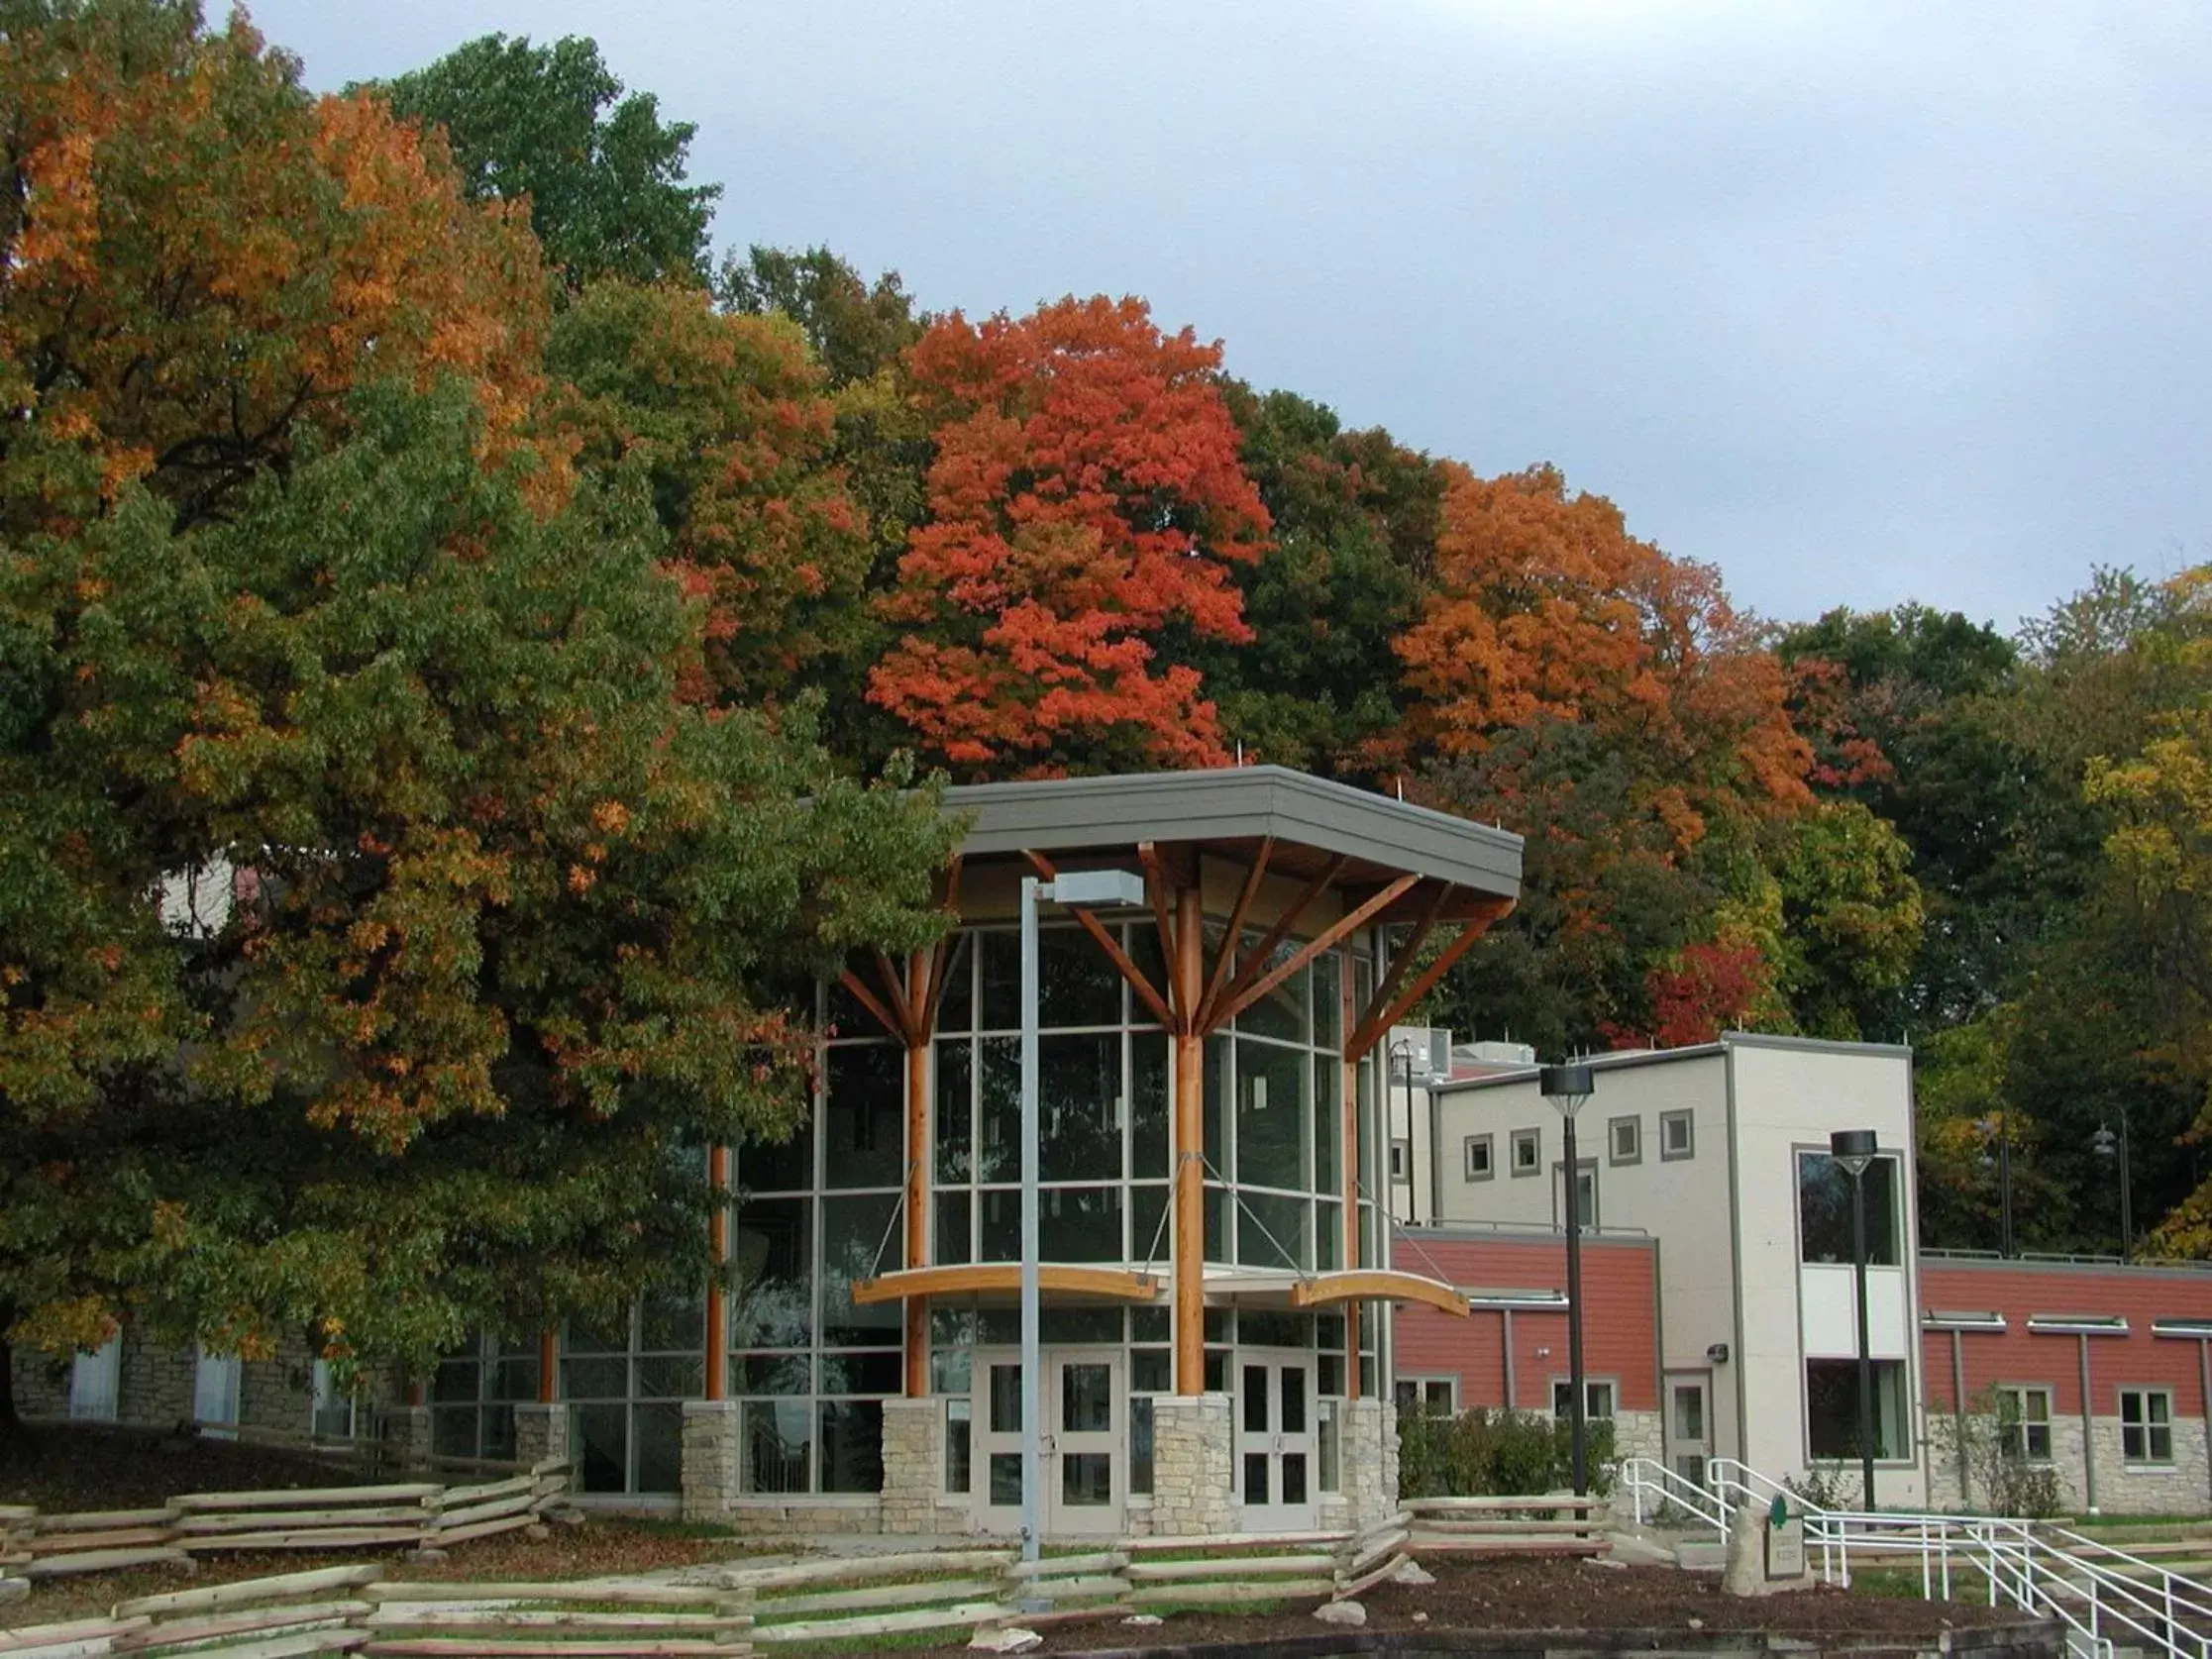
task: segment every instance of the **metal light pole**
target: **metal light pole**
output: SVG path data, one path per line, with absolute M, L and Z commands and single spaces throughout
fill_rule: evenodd
M 1580 1063 L 1542 1067 L 1538 1073 L 1539 1092 L 1560 1112 L 1563 1122 L 1567 1285 L 1570 1375 L 1570 1431 L 1573 1491 L 1578 1498 L 1588 1495 L 1586 1395 L 1581 1286 L 1579 1177 L 1575 1129 L 1575 1115 L 1593 1091 L 1592 1068 Z
M 1868 1513 L 1875 1509 L 1874 1459 L 1875 1436 L 1867 1292 L 1867 1246 L 1862 1175 L 1877 1153 L 1877 1135 L 1871 1130 L 1843 1130 L 1831 1133 L 1831 1157 L 1850 1177 L 1852 1195 L 1852 1231 L 1857 1332 L 1858 1405 L 1863 1506 Z
M 1020 1218 L 1021 1474 L 1022 1552 L 1025 1559 L 1035 1561 L 1041 1553 L 1042 1434 L 1041 1319 L 1039 1223 L 1040 1138 L 1038 1080 L 1040 1064 L 1039 905 L 1044 899 L 1079 908 L 1141 906 L 1144 899 L 1142 879 L 1130 872 L 1110 870 L 1065 874 L 1049 883 L 1031 876 L 1021 879 L 1019 933 L 1020 975 L 1019 1214 Z
M 1997 1172 L 1999 1192 L 2000 1258 L 2009 1259 L 2014 1255 L 2013 1199 L 2009 1116 L 2001 1111 L 1976 1121 L 1976 1128 L 1984 1141 L 1983 1166 L 1994 1164 Z M 1996 1149 L 1993 1157 L 1987 1149 L 1993 1141 Z
M 2129 1114 L 2123 1104 L 2120 1113 L 2120 1130 L 2117 1138 L 2121 1238 L 2121 1254 L 2123 1261 L 2132 1260 L 2132 1201 L 2131 1159 L 2129 1136 Z M 2091 1139 L 2092 1150 L 2100 1158 L 2111 1159 L 2115 1152 L 2115 1137 L 2108 1127 L 2100 1126 Z

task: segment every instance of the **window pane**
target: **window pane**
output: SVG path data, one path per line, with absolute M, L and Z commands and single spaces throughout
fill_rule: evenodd
M 1121 1041 L 1117 1034 L 1105 1034 L 1044 1037 L 1039 1044 L 1039 1146 L 1040 1180 L 1047 1182 L 1119 1179 L 1122 1168 L 1120 1111 L 1121 1093 Z
M 965 1038 L 938 1042 L 934 1048 L 934 1120 L 936 1181 L 964 1185 L 972 1176 L 971 1122 L 974 1056 L 972 1040 Z
M 1136 1178 L 1162 1178 L 1169 1174 L 1172 1113 L 1170 1099 L 1170 1047 L 1165 1036 L 1140 1031 L 1131 1037 L 1129 1090 L 1131 1123 L 1130 1174 Z
M 1853 1259 L 1852 1182 L 1841 1166 L 1827 1153 L 1802 1153 L 1799 1160 L 1799 1186 L 1802 1259 L 1808 1262 L 1850 1263 Z M 1884 1156 L 1875 1158 L 1865 1169 L 1863 1179 L 1868 1263 L 1881 1266 L 1898 1266 L 1897 1212 L 1894 1158 Z
M 734 1357 L 732 1387 L 735 1394 L 751 1396 L 793 1396 L 809 1393 L 810 1359 L 804 1354 L 741 1354 Z
M 1341 955 L 1335 951 L 1329 951 L 1317 958 L 1311 967 L 1312 988 L 1315 1022 L 1315 1041 L 1317 1046 L 1335 1051 L 1341 1048 Z
M 1165 1263 L 1171 1258 L 1173 1241 L 1163 1223 L 1167 1213 L 1170 1189 L 1164 1185 L 1147 1184 L 1131 1187 L 1128 1191 L 1131 1226 L 1128 1260 L 1139 1262 Z
M 1079 927 L 1051 927 L 1040 930 L 1040 1024 L 1047 1028 L 1112 1025 L 1120 1023 L 1122 983 L 1116 969 L 1093 939 Z M 1016 968 L 1018 974 L 1018 941 L 1016 937 Z
M 1130 1401 L 1130 1465 L 1129 1486 L 1132 1494 L 1150 1494 L 1153 1490 L 1154 1401 L 1147 1396 L 1133 1396 Z
M 682 1491 L 682 1408 L 680 1403 L 640 1404 L 633 1409 L 632 1425 L 635 1441 L 636 1481 L 635 1491 L 642 1494 L 674 1494 Z
M 1103 1506 L 1111 1504 L 1111 1454 L 1095 1452 L 1061 1453 L 1062 1481 L 1062 1503 L 1070 1506 Z
M 995 1365 L 991 1367 L 989 1383 L 990 1427 L 993 1433 L 1018 1433 L 1022 1426 L 1022 1374 L 1020 1366 Z
M 1856 1459 L 1861 1449 L 1858 1403 L 1858 1365 L 1855 1359 L 1808 1359 L 1806 1363 L 1809 1450 L 1815 1458 Z M 1903 1365 L 1898 1360 L 1873 1361 L 1875 1457 L 1884 1459 L 1902 1456 Z
M 1112 1368 L 1104 1363 L 1071 1363 L 1062 1366 L 1061 1430 L 1065 1432 L 1109 1432 L 1112 1427 Z
M 1304 1044 L 1310 1041 L 1310 967 L 1302 967 L 1236 1016 L 1236 1027 L 1240 1031 Z M 1296 940 L 1285 940 L 1269 957 L 1269 969 L 1291 959 L 1302 948 Z
M 1122 1199 L 1120 1187 L 1053 1188 L 1040 1193 L 1039 1260 L 1064 1263 L 1114 1262 L 1124 1261 Z M 1013 1195 L 1018 1210 L 1018 1192 Z
M 1315 1209 L 1316 1242 L 1315 1267 L 1321 1272 L 1336 1271 L 1342 1266 L 1343 1248 L 1343 1224 L 1341 1203 L 1324 1199 L 1317 1202 Z
M 1018 1453 L 994 1453 L 990 1459 L 989 1471 L 990 1487 L 990 1503 L 995 1505 L 1019 1505 L 1022 1502 L 1022 1456 Z
M 704 1296 L 697 1288 L 678 1287 L 648 1293 L 642 1300 L 640 1319 L 640 1349 L 646 1352 L 693 1352 L 701 1349 L 704 1337 Z
M 805 1346 L 811 1339 L 812 1251 L 809 1223 L 812 1201 L 802 1198 L 747 1199 L 737 1207 L 732 1250 L 730 1303 L 730 1339 L 734 1348 L 785 1348 Z
M 1225 1125 L 1224 1098 L 1227 1088 L 1228 1038 L 1214 1035 L 1206 1041 L 1203 1087 L 1203 1155 L 1207 1162 L 1209 1179 L 1218 1176 L 1225 1178 L 1231 1167 L 1230 1152 Z
M 828 1052 L 826 1102 L 824 1108 L 823 1186 L 830 1188 L 894 1187 L 900 1184 L 903 1161 L 903 1126 L 904 1054 L 892 1044 L 833 1046 Z
M 1263 1366 L 1247 1366 L 1243 1368 L 1242 1412 L 1243 1428 L 1248 1432 L 1266 1432 L 1269 1428 L 1268 1367 Z
M 1304 1270 L 1312 1268 L 1312 1247 L 1308 1234 L 1311 1200 L 1248 1191 L 1237 1194 L 1238 1226 L 1238 1264 L 1265 1270 Z
M 946 1032 L 965 1032 L 972 1028 L 974 1008 L 973 984 L 974 956 L 973 935 L 963 933 L 958 937 L 948 958 L 946 975 L 934 1029 Z
M 1312 1111 L 1314 1191 L 1332 1193 L 1341 1190 L 1341 1166 L 1339 1159 L 1342 1125 L 1342 1062 L 1331 1056 L 1316 1055 L 1312 1064 L 1314 1083 Z
M 821 1362 L 821 1392 L 826 1395 L 895 1395 L 901 1391 L 903 1382 L 902 1358 L 898 1351 L 876 1353 L 830 1353 L 823 1356 Z
M 820 1408 L 821 1462 L 821 1491 L 828 1493 L 866 1493 L 882 1491 L 882 1406 L 879 1400 L 825 1401 Z
M 627 1490 L 627 1406 L 617 1403 L 575 1406 L 572 1416 L 581 1455 L 581 1490 L 588 1492 L 620 1493 Z
M 1011 1182 L 1019 1179 L 1020 1135 L 1020 1099 L 1019 1041 L 1015 1038 L 989 1038 L 979 1042 L 980 1086 L 977 1109 L 977 1143 L 973 1153 L 978 1183 Z
M 966 1494 L 971 1488 L 971 1402 L 966 1400 L 947 1400 L 946 1405 L 945 1450 L 945 1492 L 952 1494 Z
M 992 930 L 974 934 L 981 952 L 982 1000 L 981 1005 L 981 1029 L 1001 1031 L 1016 1030 L 1019 1026 L 1019 942 L 1016 930 Z
M 1274 1045 L 1241 1039 L 1236 1044 L 1237 1107 L 1235 1127 L 1236 1181 L 1241 1184 L 1307 1191 L 1306 1152 L 1309 1133 L 1307 1087 L 1310 1081 L 1310 1061 L 1303 1053 Z
M 811 1448 L 811 1410 L 805 1401 L 747 1402 L 743 1405 L 741 1428 L 741 1482 L 744 1492 L 758 1494 L 803 1493 L 809 1490 L 808 1471 Z
M 899 1202 L 895 1193 L 826 1198 L 821 1201 L 821 1269 L 822 1346 L 894 1346 L 901 1340 L 902 1316 L 899 1303 L 890 1301 L 856 1306 L 849 1297 L 852 1284 L 903 1266 L 901 1229 L 892 1226 Z
M 750 1141 L 740 1146 L 735 1162 L 735 1180 L 742 1191 L 752 1192 L 808 1191 L 813 1185 L 813 1133 L 811 1120 L 796 1126 L 789 1138 L 781 1142 Z
M 935 1193 L 933 1200 L 935 1213 L 934 1262 L 946 1265 L 969 1263 L 973 1258 L 971 1231 L 972 1196 L 966 1192 Z

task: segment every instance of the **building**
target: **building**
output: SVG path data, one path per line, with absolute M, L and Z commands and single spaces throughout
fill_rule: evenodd
M 646 1299 L 612 1329 L 572 1318 L 562 1331 L 453 1357 L 418 1400 L 387 1395 L 377 1414 L 387 1435 L 462 1455 L 574 1453 L 585 1493 L 772 1530 L 1010 1531 L 1021 1516 L 1018 1120 L 1021 955 L 1015 923 L 1023 878 L 1113 868 L 1141 878 L 1142 902 L 1121 911 L 1050 911 L 1039 941 L 1044 1518 L 1049 1533 L 1295 1529 L 1379 1516 L 1395 1500 L 1390 1308 L 1407 1303 L 1472 1322 L 1451 1282 L 1390 1261 L 1380 1204 L 1380 1041 L 1519 891 L 1518 837 L 1275 767 L 956 787 L 945 802 L 969 827 L 942 888 L 956 931 L 910 961 L 861 961 L 819 992 L 827 1035 L 811 1123 L 790 1142 L 710 1152 L 733 1200 L 715 1227 L 733 1282 L 723 1296 L 685 1286 Z M 203 1368 L 186 1356 L 156 1377 L 124 1342 L 119 1370 L 42 1382 L 138 1421 L 190 1415 Z M 246 1378 L 234 1395 L 298 1401 L 297 1379 Z M 1431 933 L 1457 939 L 1424 961 Z

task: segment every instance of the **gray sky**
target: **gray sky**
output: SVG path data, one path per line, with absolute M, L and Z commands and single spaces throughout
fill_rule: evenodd
M 1671 553 L 1718 563 L 1738 603 L 1778 619 L 1914 598 L 2008 626 L 2081 586 L 2097 562 L 2162 574 L 2212 556 L 2212 316 L 2199 293 L 2212 250 L 2212 7 L 2189 3 L 1814 4 L 1633 0 L 1190 0 L 1161 4 L 714 3 L 710 0 L 261 0 L 254 20 L 324 87 L 418 66 L 479 33 L 590 34 L 618 75 L 697 127 L 690 175 L 725 184 L 717 243 L 827 244 L 867 271 L 895 266 L 923 305 L 981 313 L 1074 292 L 1142 293 L 1162 322 L 1225 341 L 1230 371 L 1330 403 L 1345 418 L 1491 472 L 1551 460 Z

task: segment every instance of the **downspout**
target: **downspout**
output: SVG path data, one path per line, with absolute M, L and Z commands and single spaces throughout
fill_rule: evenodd
M 1962 1357 L 1962 1333 L 1954 1327 L 1949 1333 L 1950 1337 L 1954 1429 L 1954 1436 L 1960 1508 L 1969 1507 L 1969 1464 L 1966 1434 L 1966 1418 Z
M 1431 1221 L 1442 1221 L 1442 1174 L 1440 1093 L 1433 1084 L 1425 1092 L 1427 1102 L 1429 1183 L 1431 1191 Z
M 2091 1387 L 2088 1332 L 2082 1331 L 2076 1335 L 2079 1346 L 2079 1371 L 2081 1418 L 2084 1441 L 2085 1502 L 2088 1512 L 2093 1514 L 2099 1511 L 2093 1436 L 2093 1404 Z
M 1502 1326 L 1503 1378 L 1506 1409 L 1511 1412 L 1518 1409 L 1514 1341 L 1513 1311 L 1511 1307 L 1501 1307 Z M 2208 1421 L 2212 1421 L 2212 1413 L 2208 1413 Z

